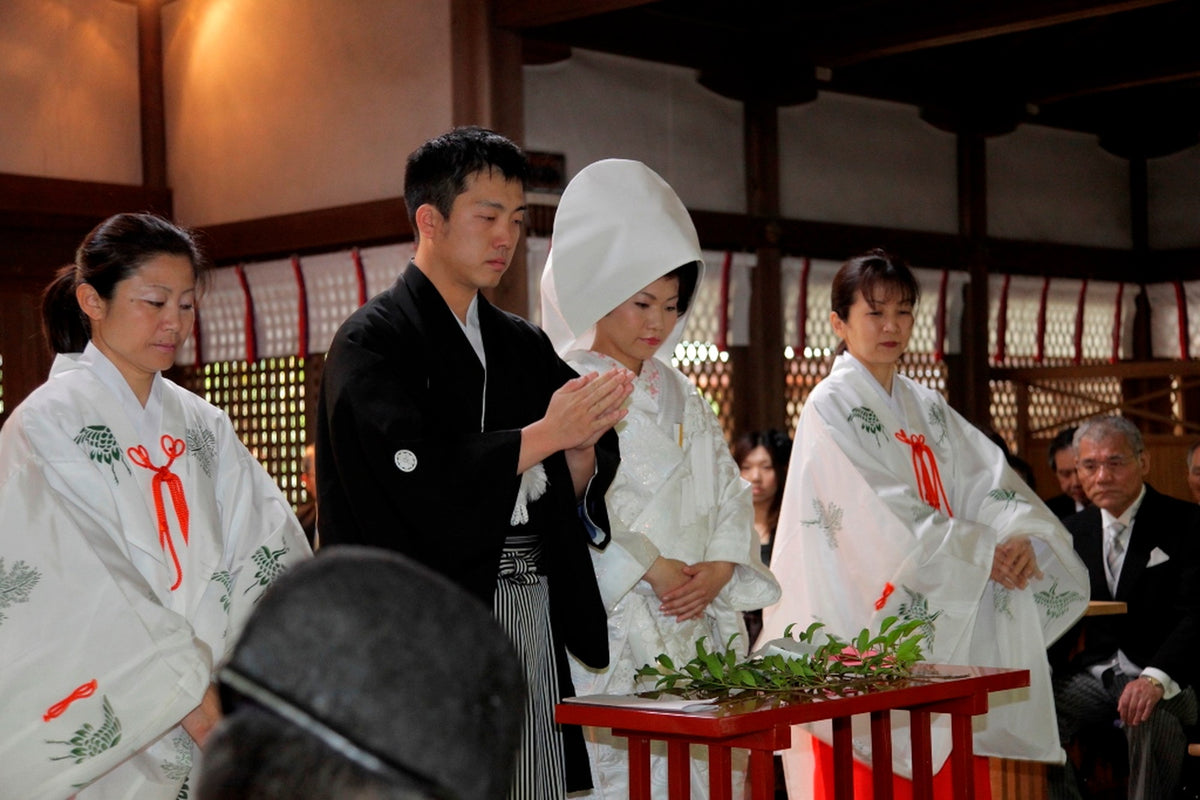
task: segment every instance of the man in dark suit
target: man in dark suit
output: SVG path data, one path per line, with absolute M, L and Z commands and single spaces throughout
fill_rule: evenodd
M 1073 426 L 1062 429 L 1051 442 L 1048 454 L 1049 465 L 1056 475 L 1062 493 L 1045 501 L 1048 508 L 1060 519 L 1064 519 L 1086 508 L 1090 503 L 1084 491 L 1076 469 L 1073 437 L 1077 429 Z
M 1079 554 L 1090 571 L 1092 600 L 1115 600 L 1127 603 L 1127 614 L 1088 618 L 1081 651 L 1054 677 L 1060 739 L 1067 743 L 1081 730 L 1107 725 L 1121 726 L 1129 743 L 1129 800 L 1165 800 L 1174 796 L 1188 745 L 1183 726 L 1197 722 L 1195 683 L 1200 642 L 1200 507 L 1161 494 L 1143 482 L 1150 464 L 1139 431 L 1121 417 L 1100 417 L 1083 423 L 1075 435 L 1076 464 L 1084 489 L 1094 505 L 1065 521 Z M 1069 763 L 1066 769 L 1051 770 L 1051 797 L 1080 798 Z

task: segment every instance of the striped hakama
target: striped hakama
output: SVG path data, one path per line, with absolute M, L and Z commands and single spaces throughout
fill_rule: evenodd
M 559 697 L 559 691 L 550 621 L 548 584 L 539 567 L 541 544 L 537 535 L 508 536 L 501 557 L 499 574 L 494 599 L 494 613 L 502 628 L 508 633 L 525 668 L 528 696 L 521 742 L 508 795 L 509 800 L 544 800 L 566 797 L 562 734 L 554 719 L 554 709 Z

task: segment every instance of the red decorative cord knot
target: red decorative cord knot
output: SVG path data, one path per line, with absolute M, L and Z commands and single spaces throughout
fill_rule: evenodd
M 889 597 L 894 591 L 895 587 L 890 582 L 886 582 L 880 597 L 875 602 L 874 606 L 877 611 L 883 609 Z
M 161 468 L 153 464 L 145 446 L 131 447 L 127 449 L 128 456 L 133 463 L 155 473 L 152 483 L 158 526 L 160 545 L 170 556 L 176 573 L 176 580 L 169 590 L 174 591 L 181 585 L 183 577 L 180 562 L 170 532 L 161 487 L 165 484 L 169 492 L 185 546 L 188 542 L 189 528 L 189 511 L 181 479 L 169 470 L 175 459 L 187 451 L 184 440 L 165 435 L 160 438 L 160 445 L 168 460 Z
M 94 679 L 89 682 L 82 685 L 77 688 L 66 698 L 50 707 L 43 716 L 43 721 L 47 722 L 62 715 L 72 703 L 78 700 L 92 696 L 98 688 L 98 681 Z
M 953 516 L 941 479 L 934 453 L 926 443 L 924 434 L 917 434 L 910 437 L 903 429 L 895 434 L 896 438 L 911 447 L 914 472 L 920 497 L 929 505 L 938 510 L 944 510 L 947 516 Z

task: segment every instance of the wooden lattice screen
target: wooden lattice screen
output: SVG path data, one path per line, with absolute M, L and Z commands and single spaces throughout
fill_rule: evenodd
M 304 492 L 299 478 L 308 422 L 305 378 L 306 366 L 304 359 L 289 356 L 260 359 L 254 362 L 228 361 L 209 363 L 199 367 L 176 368 L 170 376 L 182 385 L 224 410 L 230 417 L 240 439 L 273 476 L 288 500 L 294 506 L 303 500 Z

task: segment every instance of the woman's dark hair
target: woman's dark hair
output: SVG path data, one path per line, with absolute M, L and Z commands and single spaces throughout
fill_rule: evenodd
M 686 313 L 694 296 L 699 277 L 699 262 L 691 262 L 675 269 L 665 274 L 663 278 L 677 278 L 679 285 L 678 290 L 677 311 L 680 316 Z
M 871 304 L 884 299 L 893 292 L 900 292 L 901 302 L 908 302 L 915 306 L 919 300 L 920 292 L 919 284 L 905 261 L 881 248 L 875 248 L 845 262 L 834 276 L 831 293 L 831 310 L 843 321 L 848 320 L 851 307 L 859 293 Z M 836 349 L 839 354 L 845 350 L 845 343 L 841 342 Z
M 111 300 L 117 284 L 135 274 L 145 262 L 161 254 L 180 255 L 188 258 L 198 281 L 205 267 L 205 260 L 191 233 L 159 216 L 146 213 L 126 213 L 109 217 L 89 232 L 77 250 L 74 263 L 60 268 L 55 278 L 43 292 L 42 307 L 44 335 L 55 353 L 81 352 L 91 338 L 90 322 L 78 305 L 76 290 L 81 283 L 91 285 L 103 299 Z
M 759 446 L 763 447 L 769 455 L 776 474 L 777 491 L 769 509 L 768 522 L 773 531 L 778 521 L 792 446 L 792 441 L 785 431 L 773 428 L 760 431 L 751 431 L 743 434 L 735 439 L 732 448 L 732 455 L 739 468 L 746 457 Z

